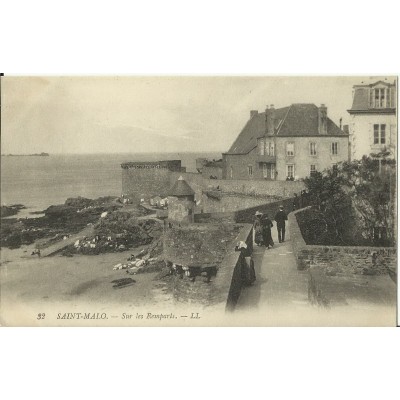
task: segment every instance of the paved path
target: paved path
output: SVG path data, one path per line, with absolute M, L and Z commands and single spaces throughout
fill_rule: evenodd
M 294 311 L 298 308 L 310 307 L 308 300 L 308 276 L 307 272 L 298 271 L 290 239 L 290 226 L 287 225 L 285 243 L 278 243 L 276 224 L 274 224 L 272 234 L 275 245 L 272 249 L 268 250 L 264 247 L 259 247 L 255 245 L 253 254 L 255 265 L 257 280 L 253 286 L 244 288 L 239 299 L 236 310 L 240 311 L 251 310 L 266 310 L 277 307 L 290 307 Z

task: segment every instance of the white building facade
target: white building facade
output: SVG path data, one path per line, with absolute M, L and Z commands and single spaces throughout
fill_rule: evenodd
M 353 160 L 361 159 L 364 155 L 378 154 L 382 152 L 389 152 L 389 158 L 396 158 L 397 134 L 397 119 L 396 115 L 397 101 L 397 82 L 378 81 L 374 83 L 363 85 L 355 85 L 353 88 L 353 101 L 352 108 L 348 111 L 350 115 L 349 131 L 350 145 L 350 159 Z

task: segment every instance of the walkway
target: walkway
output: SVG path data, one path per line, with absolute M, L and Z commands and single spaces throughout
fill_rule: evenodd
M 290 225 L 286 227 L 286 239 L 284 243 L 278 243 L 276 224 L 274 224 L 272 235 L 275 243 L 273 249 L 267 250 L 263 247 L 254 246 L 253 258 L 254 257 L 257 280 L 254 285 L 243 289 L 236 308 L 237 311 L 256 310 L 267 310 L 273 308 L 284 308 L 289 307 L 295 313 L 297 308 L 310 307 L 308 300 L 308 272 L 298 271 L 290 239 Z

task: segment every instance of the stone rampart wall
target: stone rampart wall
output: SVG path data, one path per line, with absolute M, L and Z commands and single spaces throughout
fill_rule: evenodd
M 204 277 L 199 276 L 194 279 L 184 276 L 182 278 L 176 277 L 173 283 L 173 295 L 175 300 L 179 302 L 207 305 L 227 310 L 233 310 L 240 295 L 242 284 L 242 270 L 245 260 L 240 252 L 234 250 L 235 244 L 240 241 L 245 241 L 252 250 L 252 225 L 246 225 L 242 226 L 235 239 L 229 242 L 229 247 L 225 255 L 221 261 L 217 260 L 218 257 L 213 256 L 205 252 L 204 259 L 195 249 L 189 248 L 181 250 L 187 253 L 186 259 L 190 258 L 191 251 L 195 257 L 194 262 L 195 265 L 209 264 L 214 260 L 218 266 L 218 271 L 216 276 L 211 278 L 211 282 L 207 282 Z M 175 239 L 168 237 L 165 256 L 169 260 L 174 260 L 181 261 L 176 256 L 176 251 L 170 247 Z M 200 234 L 196 239 L 202 239 Z M 180 233 L 176 230 L 175 235 Z M 189 233 L 185 232 L 186 238 Z
M 303 210 L 298 210 L 289 215 L 290 235 L 298 265 L 298 269 L 307 269 L 316 265 L 326 267 L 328 274 L 339 274 L 343 275 L 360 274 L 382 275 L 388 273 L 388 269 L 396 270 L 397 261 L 397 251 L 395 247 L 377 247 L 355 246 L 336 246 L 314 245 L 307 245 L 303 238 L 295 215 Z

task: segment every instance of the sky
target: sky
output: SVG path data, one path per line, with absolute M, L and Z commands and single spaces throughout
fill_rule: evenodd
M 94 153 L 191 152 L 226 152 L 249 118 L 250 110 L 264 111 L 267 105 L 274 104 L 275 108 L 284 107 L 293 103 L 304 103 L 325 104 L 328 109 L 328 115 L 338 126 L 340 117 L 345 124 L 349 117 L 347 112 L 352 102 L 352 86 L 363 82 L 370 83 L 382 78 L 374 77 L 225 77 L 145 77 L 123 76 L 93 77 L 17 77 L 7 76 L 1 78 L 1 154 L 26 154 L 42 152 L 54 153 Z

